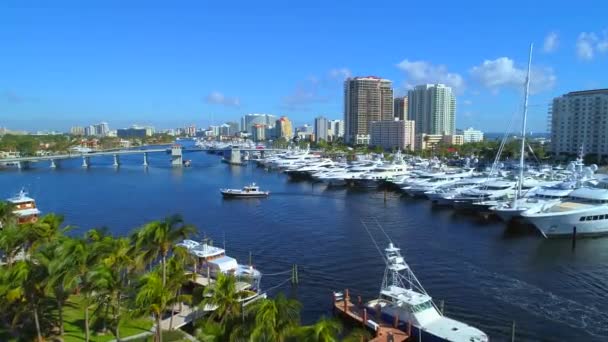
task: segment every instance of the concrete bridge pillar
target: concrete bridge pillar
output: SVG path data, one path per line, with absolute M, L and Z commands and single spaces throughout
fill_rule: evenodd
M 113 157 L 113 166 L 115 167 L 119 167 L 120 163 L 119 155 L 118 154 L 114 154 Z
M 146 152 L 144 152 L 143 157 L 144 158 L 143 161 L 143 166 L 146 166 L 147 168 L 148 164 L 148 153 Z
M 50 163 L 50 168 L 56 168 L 56 164 L 53 158 L 52 160 L 51 158 Z
M 82 167 L 84 168 L 88 168 L 89 166 L 89 158 L 85 156 L 83 156 L 82 159 L 83 160 Z
M 175 167 L 182 167 L 183 165 L 182 148 L 181 146 L 176 144 L 172 146 L 171 152 L 172 158 L 172 166 Z
M 23 168 L 22 167 L 22 165 L 20 161 L 17 161 L 16 163 L 16 167 L 19 169 Z

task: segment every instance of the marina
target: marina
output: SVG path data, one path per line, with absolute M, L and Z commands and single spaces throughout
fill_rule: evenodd
M 125 234 L 142 223 L 178 211 L 189 221 L 200 226 L 200 235 L 224 237 L 231 254 L 238 260 L 247 260 L 251 251 L 254 265 L 265 273 L 262 290 L 270 289 L 268 295 L 293 291 L 288 283 L 272 289 L 283 282 L 285 276 L 273 276 L 297 263 L 300 273 L 300 283 L 296 290 L 298 299 L 304 304 L 303 319 L 308 323 L 333 310 L 327 299 L 333 291 L 347 287 L 364 298 L 375 299 L 384 266 L 360 221 L 361 217 L 375 217 L 403 252 L 435 300 L 444 301 L 448 315 L 478 327 L 493 340 L 509 339 L 513 320 L 517 323 L 516 340 L 550 340 L 556 331 L 564 338 L 600 341 L 606 338 L 605 324 L 608 320 L 602 308 L 608 304 L 601 289 L 608 257 L 604 238 L 578 240 L 576 252 L 571 252 L 569 240 L 545 240 L 535 229 L 525 229 L 493 219 L 486 220 L 437 207 L 427 200 L 409 197 L 398 192 L 348 186 L 330 186 L 326 183 L 295 179 L 282 172 L 268 171 L 254 165 L 234 167 L 221 163 L 216 155 L 192 154 L 192 168 L 178 168 L 152 160 L 150 168 L 142 169 L 138 156 L 126 157 L 118 171 L 109 163 L 86 169 L 80 168 L 77 160 L 51 171 L 44 165 L 26 170 L 1 172 L 0 181 L 7 197 L 25 187 L 44 212 L 60 212 L 66 214 L 66 223 L 76 226 L 76 234 L 97 225 L 111 226 L 116 234 Z M 223 201 L 217 192 L 220 187 L 238 188 L 255 180 L 274 194 L 265 201 Z M 147 198 L 146 206 L 139 206 L 130 200 L 133 196 Z M 554 308 L 570 307 L 567 313 Z

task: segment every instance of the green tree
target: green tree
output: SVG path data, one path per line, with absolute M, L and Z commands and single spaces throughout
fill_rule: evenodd
M 43 302 L 46 298 L 46 287 L 48 275 L 44 266 L 32 260 L 22 260 L 17 262 L 10 268 L 3 269 L 0 278 L 2 282 L 0 286 L 0 296 L 7 305 L 15 305 L 16 313 L 13 319 L 13 322 L 17 321 L 21 316 L 28 315 L 33 315 L 38 342 L 43 342 L 40 320 L 40 310 Z
M 335 319 L 329 319 L 322 316 L 314 325 L 301 327 L 299 335 L 302 340 L 313 342 L 337 342 L 339 339 L 339 335 L 342 331 L 342 327 L 339 321 Z
M 16 216 L 13 212 L 14 208 L 13 204 L 10 203 L 6 201 L 0 201 L 0 228 L 1 228 L 9 224 L 16 224 L 17 222 Z
M 204 292 L 205 298 L 201 304 L 203 308 L 214 309 L 210 317 L 217 320 L 222 324 L 226 323 L 231 320 L 240 316 L 242 308 L 241 301 L 242 296 L 241 292 L 237 290 L 236 283 L 236 277 L 219 273 L 214 283 L 206 288 Z
M 153 315 L 156 327 L 156 337 L 155 341 L 162 342 L 162 335 L 161 318 L 171 300 L 172 296 L 170 289 L 163 285 L 163 281 L 162 277 L 157 271 L 153 271 L 146 274 L 141 277 L 138 284 L 134 302 L 136 311 L 137 313 Z
M 20 226 L 14 223 L 5 224 L 0 231 L 0 249 L 3 253 L 6 258 L 7 265 L 10 267 L 13 263 L 17 255 L 22 248 L 25 242 L 25 238 L 24 233 Z
M 83 294 L 83 304 L 85 332 L 85 342 L 90 341 L 90 323 L 89 310 L 94 289 L 91 279 L 91 273 L 98 260 L 98 256 L 95 252 L 95 246 L 91 246 L 86 240 L 79 238 L 66 240 L 59 248 L 58 254 L 61 262 L 56 266 L 65 271 L 65 288 L 75 288 L 77 292 Z
M 149 263 L 161 257 L 162 276 L 163 285 L 166 285 L 166 259 L 176 242 L 183 239 L 196 232 L 196 230 L 193 226 L 185 224 L 180 215 L 174 215 L 164 219 L 163 221 L 155 221 L 147 224 L 135 233 L 136 248 L 143 251 L 140 257 L 143 258 L 142 264 Z
M 251 334 L 251 340 L 263 342 L 264 341 L 272 341 L 283 342 L 289 337 L 293 335 L 300 322 L 300 313 L 301 305 L 297 300 L 287 299 L 281 292 L 275 299 L 261 299 L 254 303 L 252 309 L 255 313 L 255 322 L 253 330 Z

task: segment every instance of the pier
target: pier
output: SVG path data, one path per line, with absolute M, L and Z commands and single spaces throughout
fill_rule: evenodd
M 346 289 L 343 296 L 341 293 L 334 293 L 333 299 L 334 305 L 334 310 L 350 321 L 354 322 L 363 326 L 368 329 L 372 330 L 375 334 L 374 338 L 371 339 L 370 342 L 403 342 L 407 340 L 410 334 L 383 322 L 376 322 L 368 318 L 366 308 L 362 307 L 360 302 L 357 306 L 350 301 L 349 291 Z

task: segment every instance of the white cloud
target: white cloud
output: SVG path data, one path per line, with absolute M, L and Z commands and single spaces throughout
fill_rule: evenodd
M 464 78 L 459 73 L 450 73 L 445 65 L 434 65 L 426 61 L 410 61 L 406 59 L 396 65 L 398 68 L 405 72 L 407 80 L 406 81 L 406 87 L 411 88 L 419 84 L 434 83 L 443 83 L 453 88 L 456 93 L 463 93 L 465 86 Z
M 320 77 L 313 75 L 309 76 L 303 81 L 299 82 L 291 93 L 282 98 L 282 107 L 289 110 L 309 110 L 311 105 L 317 103 L 324 103 L 329 101 L 339 93 L 336 86 L 341 85 L 344 80 L 352 75 L 351 71 L 347 68 L 343 67 L 329 70 L 326 74 Z
M 237 97 L 230 97 L 226 96 L 220 92 L 218 91 L 212 91 L 211 93 L 206 96 L 205 101 L 206 103 L 226 106 L 233 107 L 239 107 L 240 105 L 240 99 Z
M 576 52 L 578 57 L 582 60 L 591 60 L 596 56 L 596 52 L 603 53 L 608 51 L 608 30 L 604 30 L 601 35 L 599 35 L 593 32 L 584 32 L 580 33 L 577 39 L 576 44 Z
M 543 46 L 543 50 L 545 53 L 549 53 L 554 52 L 557 48 L 559 44 L 559 38 L 557 33 L 555 32 L 550 32 L 545 38 Z
M 480 65 L 470 69 L 471 77 L 481 85 L 495 92 L 502 88 L 509 87 L 521 89 L 524 85 L 526 74 L 526 70 L 522 68 L 517 68 L 513 60 L 507 57 L 501 57 L 494 60 L 486 60 Z M 550 89 L 555 85 L 556 77 L 552 69 L 544 67 L 532 66 L 530 82 L 530 89 L 532 93 L 536 93 Z

